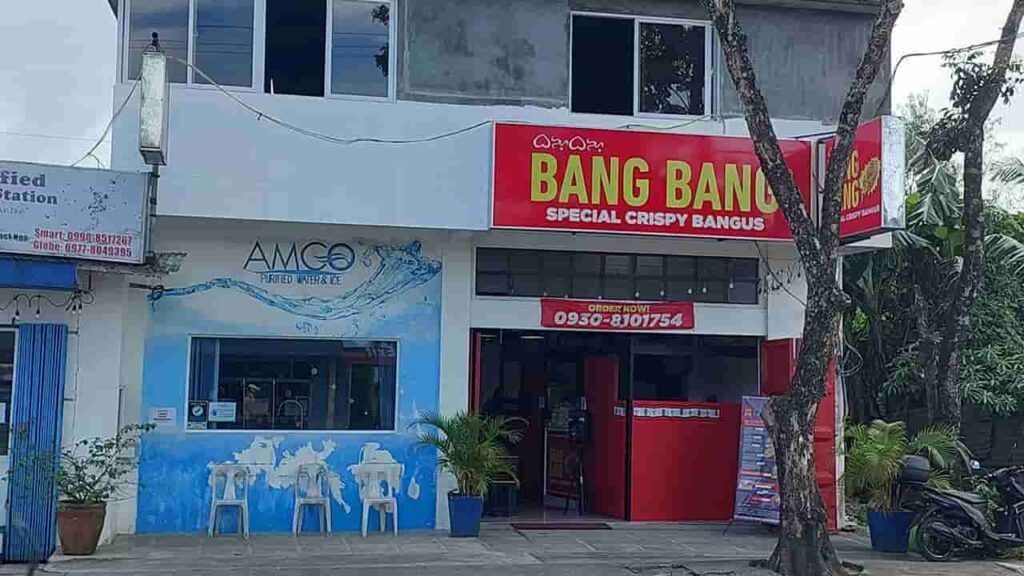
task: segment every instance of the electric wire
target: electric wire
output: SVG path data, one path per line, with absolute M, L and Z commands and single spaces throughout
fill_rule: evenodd
M 95 158 L 94 153 L 106 139 L 115 122 L 124 110 L 139 86 L 140 80 L 136 80 L 133 84 L 131 89 L 125 99 L 115 111 L 100 137 L 90 149 L 78 160 L 69 166 L 75 167 L 83 161 L 91 156 Z

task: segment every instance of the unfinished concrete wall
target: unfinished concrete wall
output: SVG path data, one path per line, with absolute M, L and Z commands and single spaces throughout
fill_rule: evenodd
M 740 8 L 739 16 L 746 30 L 759 84 L 774 118 L 809 119 L 836 122 L 850 82 L 863 54 L 874 19 L 872 14 L 751 7 Z M 888 111 L 888 106 L 879 107 L 888 82 L 890 68 L 886 62 L 865 104 L 864 117 L 869 118 Z M 723 63 L 721 88 L 722 93 L 720 113 L 727 115 L 743 114 L 735 90 Z
M 402 99 L 489 104 L 518 104 L 551 107 L 567 106 L 568 80 L 568 0 L 407 0 L 403 3 L 400 34 L 401 56 L 398 95 Z
M 402 99 L 491 105 L 508 104 L 568 108 L 570 13 L 576 11 L 707 20 L 706 14 L 699 0 L 405 0 L 401 5 L 398 97 Z M 827 6 L 829 2 L 802 3 L 792 0 L 779 7 L 768 0 L 749 1 L 740 8 L 761 85 L 774 117 L 784 119 L 835 120 L 849 82 L 862 54 L 874 16 L 868 11 L 848 11 L 829 9 L 795 9 L 789 6 Z M 721 106 L 717 112 L 728 116 L 742 113 L 731 82 L 719 58 L 715 59 L 719 69 L 714 81 Z M 873 116 L 887 81 L 888 69 L 867 104 L 865 116 Z

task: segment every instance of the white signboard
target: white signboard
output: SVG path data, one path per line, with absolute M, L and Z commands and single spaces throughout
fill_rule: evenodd
M 142 263 L 145 250 L 146 174 L 0 161 L 0 252 L 131 263 Z
M 236 402 L 210 402 L 208 410 L 209 414 L 207 419 L 211 422 L 225 422 L 232 423 L 236 421 L 237 415 Z
M 159 429 L 173 428 L 175 426 L 176 416 L 176 408 L 172 407 L 152 407 L 150 410 L 150 417 L 149 422 L 153 424 Z

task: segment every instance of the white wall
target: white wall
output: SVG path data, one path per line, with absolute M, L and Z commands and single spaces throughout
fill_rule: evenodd
M 69 330 L 65 379 L 62 446 L 69 448 L 81 439 L 113 436 L 118 429 L 119 397 L 137 398 L 140 390 L 142 348 L 141 329 L 145 325 L 146 311 L 144 295 L 128 289 L 128 279 L 123 275 L 78 271 L 79 287 L 89 292 L 81 313 L 76 315 L 43 301 L 39 307 L 40 315 L 36 319 L 34 307 L 21 306 L 21 321 L 66 324 Z M 102 541 L 108 541 L 117 533 L 132 531 L 134 524 L 134 488 L 130 486 L 125 495 L 127 499 L 110 503 Z M 70 293 L 19 289 L 0 289 L 0 304 L 6 304 L 15 294 L 44 295 L 57 304 L 64 303 Z M 133 417 L 123 423 L 138 421 L 136 408 Z M 0 316 L 0 322 L 9 322 L 9 317 Z
M 243 109 L 221 92 L 208 88 L 174 85 L 171 92 L 168 166 L 162 170 L 159 214 L 282 221 L 315 222 L 484 230 L 488 227 L 493 128 L 488 124 L 453 137 L 425 143 L 396 145 L 374 143 L 334 144 L 288 131 Z M 345 100 L 238 92 L 237 97 L 263 112 L 302 127 L 340 138 L 363 137 L 410 139 L 429 137 L 489 121 L 508 121 L 601 128 L 623 128 L 636 125 L 657 129 L 680 124 L 679 119 L 657 120 L 610 116 L 570 114 L 567 110 L 511 106 L 479 106 L 425 103 L 408 101 L 388 102 Z M 112 168 L 131 171 L 144 169 L 138 151 L 138 97 L 137 93 L 113 126 Z M 687 122 L 678 130 L 691 134 L 746 134 L 743 119 L 716 121 Z M 823 130 L 819 122 L 785 121 L 777 124 L 780 135 L 800 135 Z M 115 86 L 114 105 L 118 108 L 131 91 L 130 83 Z

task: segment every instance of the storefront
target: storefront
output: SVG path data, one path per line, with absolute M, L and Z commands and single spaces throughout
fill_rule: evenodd
M 355 473 L 362 463 L 383 463 L 398 467 L 399 529 L 445 527 L 451 478 L 438 474 L 435 454 L 416 445 L 418 415 L 435 410 L 450 413 L 468 408 L 525 419 L 524 442 L 513 450 L 521 480 L 520 509 L 571 510 L 638 521 L 731 520 L 738 483 L 742 399 L 785 393 L 792 371 L 803 320 L 804 283 L 788 231 L 747 139 L 497 125 L 491 227 L 477 231 L 236 221 L 164 217 L 156 229 L 156 250 L 186 254 L 181 269 L 150 288 L 141 391 L 141 418 L 157 427 L 142 441 L 136 531 L 150 533 L 203 531 L 209 527 L 210 471 L 217 464 L 242 464 L 249 472 L 250 531 L 291 531 L 298 466 L 312 462 L 326 466 L 335 530 L 358 530 L 361 524 L 360 487 Z M 815 443 L 820 485 L 835 526 L 838 419 L 835 382 L 821 405 Z M 786 147 L 801 187 L 810 198 L 812 144 L 787 140 Z M 219 528 L 231 531 L 234 519 L 226 518 Z
M 250 530 L 286 532 L 292 527 L 296 476 L 299 464 L 320 463 L 328 469 L 335 530 L 359 530 L 361 517 L 359 490 L 352 471 L 360 462 L 395 463 L 401 465 L 400 508 L 402 529 L 434 527 L 436 463 L 433 453 L 416 447 L 414 422 L 422 411 L 437 410 L 441 295 L 439 247 L 412 235 L 353 228 L 268 225 L 255 228 L 231 222 L 211 228 L 186 220 L 162 220 L 156 242 L 188 253 L 182 269 L 152 291 L 143 373 L 142 409 L 146 419 L 157 427 L 145 438 L 141 457 L 137 530 L 142 533 L 203 531 L 208 527 L 211 465 L 225 463 L 245 464 L 251 472 Z M 226 518 L 220 527 L 230 531 L 232 520 Z

